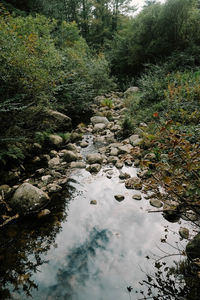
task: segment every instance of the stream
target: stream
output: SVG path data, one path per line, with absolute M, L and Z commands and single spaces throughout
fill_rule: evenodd
M 22 225 L 24 231 L 15 225 L 11 225 L 6 228 L 8 239 L 12 244 L 13 253 L 21 254 L 21 260 L 8 256 L 6 261 L 8 274 L 8 286 L 13 299 L 18 300 L 28 299 L 23 290 L 29 291 L 33 300 L 52 300 L 56 299 L 63 300 L 126 300 L 130 299 L 134 300 L 143 298 L 135 292 L 141 290 L 139 282 L 145 278 L 145 273 L 151 272 L 153 263 L 144 257 L 149 256 L 158 258 L 164 256 L 163 251 L 171 254 L 177 252 L 170 245 L 178 245 L 180 249 L 184 249 L 185 242 L 179 242 L 178 229 L 185 223 L 172 224 L 165 220 L 160 213 L 148 213 L 147 211 L 153 209 L 143 195 L 140 201 L 131 198 L 137 191 L 125 189 L 124 182 L 119 180 L 119 171 L 114 165 L 105 165 L 97 175 L 93 175 L 84 169 L 76 169 L 72 171 L 68 182 L 70 193 L 63 206 L 58 208 L 56 213 L 39 226 L 32 223 L 33 229 L 26 225 Z M 85 137 L 89 142 L 88 147 L 81 150 L 83 156 L 96 151 L 91 135 Z M 125 166 L 121 170 L 128 173 L 132 176 L 136 176 L 138 168 Z M 119 202 L 114 198 L 117 193 L 125 196 L 124 200 Z M 166 235 L 166 227 L 168 232 L 167 243 L 163 243 L 161 239 Z M 174 256 L 168 259 L 169 266 L 173 261 Z M 9 278 L 12 272 L 18 273 L 13 278 Z M 128 285 L 134 288 L 130 293 L 127 289 Z M 17 285 L 21 283 L 25 285 L 22 289 Z M 18 288 L 13 292 L 13 285 Z M 16 271 L 18 266 L 20 270 Z

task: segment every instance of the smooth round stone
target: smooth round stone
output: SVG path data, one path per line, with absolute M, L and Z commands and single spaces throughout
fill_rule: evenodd
M 163 206 L 162 202 L 157 199 L 150 199 L 150 204 L 155 207 L 157 208 L 161 208 Z
M 135 200 L 141 200 L 142 199 L 141 194 L 136 194 L 131 197 Z

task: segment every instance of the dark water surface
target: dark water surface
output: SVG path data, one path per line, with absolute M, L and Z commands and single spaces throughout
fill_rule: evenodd
M 7 229 L 8 241 L 12 240 L 10 246 L 17 257 L 7 261 L 7 278 L 11 292 L 14 284 L 17 288 L 21 283 L 27 285 L 27 291 L 32 286 L 31 294 L 33 300 L 52 300 L 56 299 L 65 300 L 112 300 L 117 299 L 121 300 L 136 299 L 141 298 L 134 292 L 141 288 L 138 282 L 145 278 L 145 272 L 152 268 L 145 257 L 157 254 L 162 256 L 163 254 L 159 248 L 166 250 L 173 254 L 174 250 L 167 244 L 160 243 L 165 234 L 165 226 L 172 226 L 174 232 L 178 232 L 180 225 L 168 223 L 160 213 L 148 213 L 147 209 L 153 209 L 145 198 L 140 201 L 135 200 L 131 197 L 137 191 L 127 190 L 119 179 L 119 171 L 114 167 L 105 166 L 97 175 L 92 175 L 85 170 L 76 170 L 72 172 L 70 183 L 73 192 L 67 206 L 62 206 L 57 213 L 50 217 L 49 221 L 41 222 L 41 227 L 27 228 L 24 224 L 24 232 L 16 228 Z M 12 292 L 12 299 L 23 300 L 28 298 L 22 290 Z M 121 170 L 135 176 L 137 170 L 132 167 L 125 167 Z M 180 238 L 171 232 L 167 240 L 173 244 Z M 116 201 L 114 197 L 117 193 L 125 196 L 125 200 L 121 202 Z M 132 292 L 128 294 L 127 285 L 134 288 Z M 108 172 L 113 174 L 111 180 L 106 177 Z M 96 200 L 98 205 L 91 205 L 90 200 Z M 9 277 L 14 271 L 13 280 Z M 39 289 L 33 288 L 35 283 Z M 8 257 L 4 254 L 3 260 Z

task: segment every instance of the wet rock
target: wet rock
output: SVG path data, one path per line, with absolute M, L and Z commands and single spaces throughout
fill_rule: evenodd
M 92 124 L 94 125 L 100 123 L 102 123 L 106 125 L 109 123 L 108 119 L 105 117 L 99 116 L 95 116 L 90 119 Z
M 107 160 L 108 163 L 111 163 L 115 165 L 118 161 L 118 157 L 116 156 L 109 156 Z
M 186 252 L 187 256 L 191 259 L 195 259 L 200 257 L 200 233 L 199 233 L 192 239 L 193 240 L 189 242 L 186 247 Z
M 58 152 L 55 150 L 51 150 L 50 153 L 50 157 L 52 158 L 58 156 Z
M 125 145 L 123 145 L 118 147 L 119 153 L 120 154 L 127 154 L 131 152 L 132 146 L 129 144 Z
M 92 205 L 97 205 L 97 201 L 95 200 L 91 200 L 90 203 Z
M 70 168 L 85 168 L 86 167 L 86 163 L 84 162 L 77 161 L 75 162 L 71 162 L 70 164 Z
M 133 162 L 129 159 L 128 159 L 124 161 L 125 165 L 130 166 L 134 165 L 133 164 Z
M 111 147 L 110 154 L 112 156 L 117 156 L 119 154 L 119 150 L 117 148 Z
M 135 200 L 141 200 L 142 199 L 141 194 L 135 194 L 131 197 Z
M 76 132 L 72 132 L 70 136 L 70 140 L 73 144 L 73 142 L 77 142 L 81 140 L 82 140 L 82 134 Z
M 9 202 L 9 205 L 20 214 L 25 214 L 33 212 L 38 210 L 45 206 L 49 201 L 49 196 L 40 189 L 28 183 L 24 183 L 18 187 L 13 196 Z
M 120 202 L 124 200 L 126 198 L 122 195 L 116 195 L 114 196 L 117 201 Z
M 97 164 L 93 164 L 87 167 L 86 170 L 90 172 L 91 173 L 98 173 L 100 171 L 101 167 L 101 165 L 96 163 Z
M 143 139 L 140 138 L 139 135 L 133 135 L 129 137 L 129 141 L 132 146 L 136 146 L 140 145 Z
M 113 126 L 109 129 L 113 132 L 121 131 L 121 129 L 122 129 L 120 125 L 115 125 Z
M 179 231 L 179 235 L 184 239 L 188 239 L 189 237 L 189 230 L 188 229 L 184 227 L 180 227 Z
M 124 96 L 125 98 L 131 95 L 133 95 L 133 94 L 138 92 L 139 90 L 139 88 L 135 86 L 133 86 L 129 88 L 124 92 Z
M 49 134 L 49 138 L 48 136 L 50 144 L 54 146 L 58 146 L 62 145 L 63 141 L 63 138 L 58 135 L 55 135 L 51 134 L 50 136 Z
M 120 172 L 119 178 L 122 180 L 127 179 L 129 179 L 131 177 L 130 174 L 126 173 Z
M 82 148 L 86 148 L 89 144 L 88 142 L 84 141 L 83 140 L 80 144 L 81 149 Z
M 96 144 L 106 144 L 107 141 L 106 140 L 105 136 L 98 136 L 94 138 L 93 143 Z
M 56 193 L 62 190 L 62 187 L 56 183 L 50 183 L 52 184 L 48 184 L 47 189 L 49 193 Z
M 50 214 L 51 213 L 49 209 L 45 209 L 41 211 L 40 211 L 37 216 L 38 218 L 42 218 Z
M 125 181 L 125 187 L 129 189 L 134 189 L 138 190 L 142 189 L 142 183 L 140 178 L 136 177 L 132 177 L 128 179 Z
M 162 202 L 157 199 L 150 199 L 150 203 L 153 207 L 160 208 L 163 206 Z
M 75 144 L 69 143 L 66 145 L 66 149 L 72 151 L 77 152 L 77 148 Z M 64 151 L 65 151 L 65 150 L 64 149 Z M 62 151 L 61 150 L 61 152 L 62 152 Z
M 60 158 L 59 157 L 55 157 L 51 159 L 48 161 L 48 167 L 50 168 L 54 168 L 58 166 L 59 164 L 60 166 Z
M 123 168 L 123 163 L 119 162 L 118 161 L 115 165 L 116 168 L 119 169 Z
M 106 126 L 104 123 L 97 123 L 99 124 L 95 124 L 93 130 L 93 132 L 99 132 L 104 130 Z
M 89 164 L 96 164 L 94 163 L 100 164 L 104 161 L 103 160 L 102 156 L 98 153 L 90 153 L 92 154 L 88 154 L 86 158 L 86 159 Z
M 41 179 L 45 184 L 49 183 L 52 179 L 52 176 L 50 175 L 44 175 L 46 176 L 42 176 Z
M 70 162 L 78 160 L 79 157 L 78 154 L 73 152 L 69 150 L 65 150 L 64 152 L 63 150 L 64 156 L 65 157 L 63 157 L 65 161 L 69 163 Z

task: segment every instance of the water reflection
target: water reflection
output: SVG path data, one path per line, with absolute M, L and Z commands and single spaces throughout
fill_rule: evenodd
M 106 177 L 108 168 L 104 167 L 101 172 L 94 176 L 84 170 L 75 170 L 70 181 L 73 192 L 73 196 L 70 201 L 68 214 L 66 223 L 66 206 L 60 199 L 55 207 L 55 213 L 44 221 L 29 220 L 23 224 L 17 223 L 13 226 L 5 228 L 4 234 L 7 238 L 1 256 L 3 260 L 1 271 L 1 277 L 2 291 L 9 293 L 7 286 L 7 282 L 18 290 L 12 294 L 13 299 L 20 300 L 28 299 L 26 295 L 19 288 L 23 285 L 24 290 L 28 293 L 30 292 L 34 300 L 66 300 L 111 300 L 115 299 L 128 300 L 129 296 L 127 286 L 134 286 L 131 294 L 132 300 L 138 299 L 134 293 L 138 288 L 138 282 L 143 279 L 144 274 L 140 270 L 140 266 L 144 266 L 144 258 L 151 250 L 155 251 L 163 230 L 163 225 L 167 224 L 160 214 L 149 214 L 144 210 L 149 208 L 148 201 L 143 198 L 141 201 L 133 200 L 134 191 L 125 189 L 124 183 L 119 181 L 119 172 L 115 167 L 109 168 L 113 173 L 111 180 Z M 125 195 L 125 200 L 121 202 L 116 201 L 114 197 L 117 193 Z M 124 167 L 123 171 L 135 175 L 136 169 Z M 90 205 L 90 200 L 96 200 L 98 205 Z M 176 224 L 172 228 L 176 231 Z M 48 264 L 43 263 L 48 260 Z M 37 286 L 38 290 L 33 289 Z
M 89 265 L 95 258 L 97 251 L 99 250 L 101 251 L 106 249 L 106 246 L 109 240 L 109 234 L 110 234 L 108 230 L 97 230 L 95 227 L 90 233 L 88 239 L 81 245 L 77 247 L 70 249 L 69 253 L 65 259 L 65 266 L 60 267 L 57 272 L 56 279 L 57 283 L 49 288 L 48 295 L 48 299 L 71 299 L 76 293 L 80 286 L 85 286 L 86 282 L 90 276 L 90 269 Z M 94 276 L 98 276 L 97 272 Z
M 54 213 L 44 219 L 40 220 L 35 217 L 28 217 L 18 221 L 13 224 L 10 224 L 1 230 L 0 243 L 0 298 L 2 300 L 7 299 L 11 299 L 19 290 L 23 289 L 26 295 L 30 295 L 33 289 L 37 288 L 37 284 L 32 277 L 35 272 L 37 272 L 39 266 L 42 266 L 46 261 L 45 257 L 40 256 L 46 252 L 51 248 L 55 241 L 55 237 L 61 229 L 61 222 L 65 220 L 67 215 L 65 203 L 60 203 L 55 198 L 52 207 Z M 14 291 L 14 294 L 11 292 Z

